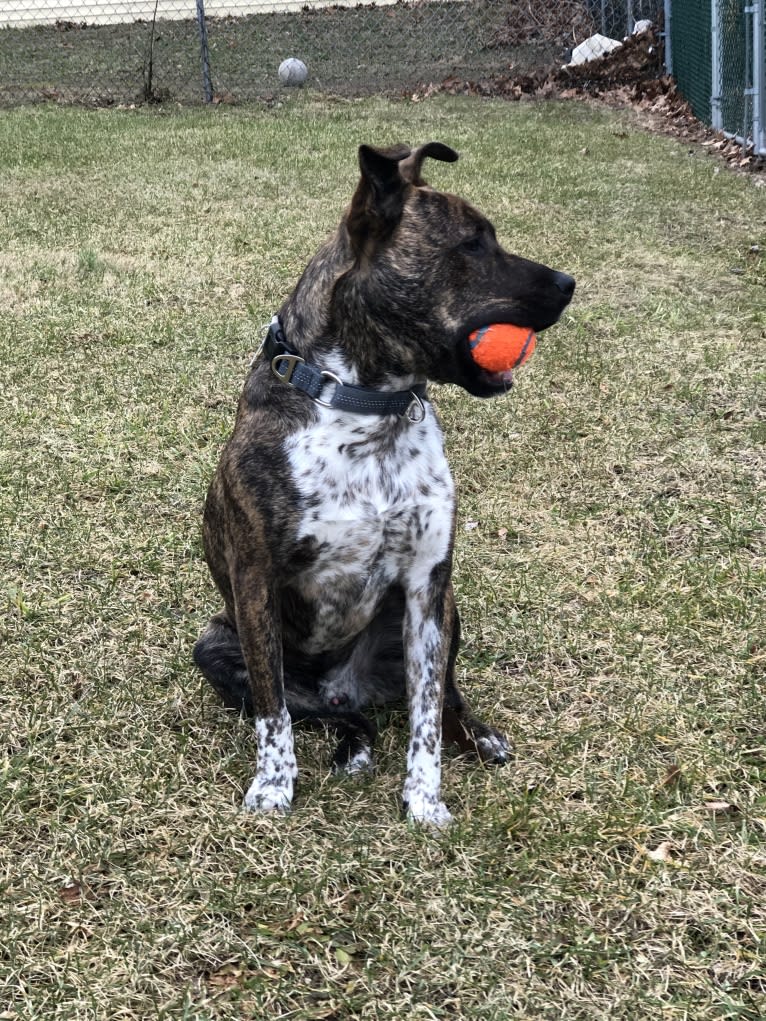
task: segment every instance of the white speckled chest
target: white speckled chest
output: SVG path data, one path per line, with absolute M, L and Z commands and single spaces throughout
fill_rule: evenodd
M 399 584 L 405 593 L 426 589 L 433 569 L 450 555 L 455 501 L 454 486 L 444 452 L 441 428 L 431 405 L 427 403 L 425 419 L 418 423 L 387 417 L 367 416 L 321 409 L 320 420 L 290 438 L 287 445 L 288 462 L 304 508 L 296 539 L 311 541 L 316 555 L 311 565 L 294 580 L 293 587 L 312 608 L 312 633 L 304 642 L 304 651 L 313 653 L 338 648 L 357 636 L 370 622 L 390 587 Z

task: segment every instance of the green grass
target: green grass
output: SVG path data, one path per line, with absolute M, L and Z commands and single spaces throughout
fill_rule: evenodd
M 572 38 L 562 31 L 566 16 L 545 31 L 531 31 L 538 21 L 533 11 L 519 10 L 512 19 L 506 5 L 493 0 L 388 6 L 338 7 L 207 20 L 210 74 L 214 93 L 227 102 L 284 97 L 276 72 L 283 58 L 296 55 L 307 63 L 312 87 L 347 95 L 366 95 L 389 91 L 401 95 L 424 83 L 439 82 L 452 75 L 471 79 L 514 67 L 517 73 L 563 60 Z M 203 97 L 200 46 L 193 5 L 186 21 L 158 21 L 153 32 L 151 20 L 112 25 L 60 22 L 56 25 L 0 29 L 0 105 L 43 99 L 99 105 L 138 102 L 151 98 L 201 104 Z M 589 24 L 578 5 L 572 19 L 585 35 Z
M 417 104 L 315 100 L 308 94 L 274 111 L 96 111 L 21 109 L 0 117 L 0 598 L 2 777 L 0 839 L 0 1008 L 7 1019 L 482 1019 L 758 1019 L 766 1014 L 766 653 L 764 189 L 683 145 L 645 134 L 628 117 L 573 103 L 509 105 L 450 99 Z M 560 325 L 545 335 L 509 398 L 481 403 L 450 387 L 435 390 L 460 493 L 456 585 L 466 631 L 459 676 L 480 713 L 513 735 L 517 761 L 496 771 L 447 756 L 443 792 L 459 823 L 438 837 L 409 828 L 398 817 L 407 733 L 401 712 L 383 730 L 375 779 L 358 783 L 330 778 L 331 742 L 320 733 L 299 734 L 300 792 L 290 818 L 257 820 L 238 809 L 256 754 L 250 727 L 225 715 L 191 667 L 191 644 L 218 602 L 202 560 L 199 536 L 203 493 L 231 424 L 239 388 L 264 324 L 337 219 L 354 186 L 357 144 L 441 138 L 464 153 L 458 165 L 431 167 L 432 183 L 464 194 L 491 215 L 506 246 L 577 275 L 577 299 Z

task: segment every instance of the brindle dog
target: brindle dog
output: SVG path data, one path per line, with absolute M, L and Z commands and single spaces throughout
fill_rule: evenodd
M 511 374 L 489 374 L 470 358 L 468 335 L 490 322 L 510 322 L 540 331 L 555 323 L 573 296 L 573 278 L 503 251 L 491 223 L 465 200 L 430 188 L 420 176 L 425 157 L 453 163 L 457 153 L 433 141 L 415 150 L 359 148 L 361 180 L 337 231 L 312 259 L 269 330 L 264 354 L 255 359 L 240 401 L 235 427 L 209 490 L 204 519 L 205 557 L 225 603 L 195 645 L 194 660 L 228 707 L 254 715 L 258 753 L 257 772 L 245 796 L 245 807 L 263 813 L 290 807 L 297 771 L 290 720 L 325 719 L 341 735 L 335 767 L 352 772 L 370 767 L 375 730 L 363 707 L 408 697 L 410 734 L 403 798 L 409 818 L 440 827 L 451 819 L 440 797 L 440 747 L 444 738 L 490 762 L 506 762 L 510 749 L 503 735 L 474 718 L 454 681 L 460 628 L 451 581 L 456 499 L 437 417 L 425 393 L 426 380 L 456 384 L 479 398 L 507 392 Z

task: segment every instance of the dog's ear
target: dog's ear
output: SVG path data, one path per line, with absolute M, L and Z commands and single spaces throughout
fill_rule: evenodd
M 423 161 L 428 157 L 447 162 L 454 162 L 459 156 L 453 149 L 439 142 L 429 142 L 414 150 L 404 145 L 383 149 L 362 145 L 359 150 L 361 177 L 347 214 L 346 223 L 352 245 L 357 255 L 370 252 L 371 248 L 388 237 L 400 221 L 408 187 L 422 185 L 421 170 Z
M 444 162 L 454 163 L 459 157 L 457 152 L 445 144 L 438 142 L 429 142 L 419 147 L 400 163 L 399 169 L 401 176 L 414 185 L 420 186 L 425 183 L 421 176 L 422 164 L 426 158 L 432 158 Z
M 407 184 L 399 172 L 400 162 L 411 154 L 410 148 L 403 145 L 382 150 L 362 144 L 359 149 L 359 162 L 361 177 L 348 212 L 346 222 L 352 245 L 358 255 L 391 234 L 401 218 Z

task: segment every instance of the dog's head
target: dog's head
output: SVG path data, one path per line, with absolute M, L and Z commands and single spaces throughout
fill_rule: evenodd
M 498 242 L 494 227 L 478 210 L 459 197 L 430 188 L 421 176 L 425 158 L 454 163 L 459 154 L 442 143 L 430 142 L 414 150 L 402 145 L 383 150 L 361 145 L 359 152 L 361 178 L 340 230 L 345 230 L 354 265 L 336 281 L 332 318 L 346 314 L 349 304 L 372 327 L 389 360 L 403 372 L 417 372 L 435 381 L 458 384 L 476 396 L 490 396 L 507 390 L 507 377 L 483 370 L 471 358 L 468 337 L 473 330 L 493 322 L 513 323 L 539 332 L 555 323 L 573 296 L 574 278 L 505 251 Z

